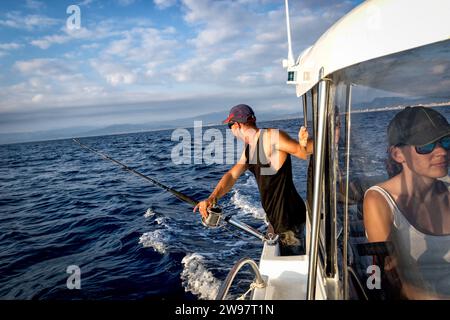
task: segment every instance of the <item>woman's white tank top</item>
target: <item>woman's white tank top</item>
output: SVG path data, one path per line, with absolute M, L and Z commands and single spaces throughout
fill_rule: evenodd
M 398 271 L 404 280 L 416 287 L 421 288 L 431 293 L 450 296 L 450 235 L 436 235 L 426 234 L 416 229 L 405 217 L 390 194 L 385 190 L 378 186 L 373 186 L 366 191 L 372 190 L 380 193 L 385 199 L 391 210 L 392 214 L 393 227 L 391 230 L 391 239 L 398 255 L 399 265 Z

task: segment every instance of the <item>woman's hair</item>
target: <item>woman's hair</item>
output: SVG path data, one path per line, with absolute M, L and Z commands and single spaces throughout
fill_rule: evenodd
M 389 178 L 391 178 L 399 174 L 403 169 L 402 165 L 396 161 L 392 158 L 392 152 L 391 154 L 392 149 L 396 146 L 392 146 L 388 148 L 387 152 L 387 156 L 385 162 L 386 170 L 388 174 Z

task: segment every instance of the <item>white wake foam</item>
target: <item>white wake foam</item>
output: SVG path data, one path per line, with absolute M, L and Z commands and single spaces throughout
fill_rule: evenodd
M 265 213 L 264 209 L 251 203 L 251 202 L 248 196 L 243 195 L 239 192 L 240 191 L 235 189 L 232 197 L 231 196 L 231 201 L 235 206 L 235 207 L 239 209 L 243 212 L 247 214 L 251 214 L 254 218 L 259 219 L 264 219 L 265 217 Z
M 149 218 L 154 216 L 155 214 L 155 212 L 150 208 L 149 207 L 144 215 L 145 218 Z
M 247 178 L 246 182 L 242 184 L 242 186 L 247 187 L 253 190 L 255 189 L 253 188 L 258 188 L 258 186 L 255 179 L 253 175 L 247 172 L 246 171 L 245 175 Z
M 205 268 L 204 261 L 204 257 L 197 253 L 193 253 L 187 255 L 182 259 L 183 269 L 181 276 L 182 283 L 186 290 L 191 292 L 199 297 L 199 299 L 206 300 L 213 300 L 217 295 L 220 285 L 220 281 L 214 277 L 212 273 Z
M 167 226 L 167 224 L 165 223 L 167 220 L 167 218 L 163 217 L 159 217 L 154 220 L 158 223 L 156 224 Z
M 165 254 L 167 249 L 167 244 L 169 240 L 169 236 L 161 230 L 157 230 L 155 231 L 147 232 L 142 235 L 139 240 L 139 244 L 140 243 L 145 247 L 150 247 L 154 249 L 156 251 L 162 254 Z

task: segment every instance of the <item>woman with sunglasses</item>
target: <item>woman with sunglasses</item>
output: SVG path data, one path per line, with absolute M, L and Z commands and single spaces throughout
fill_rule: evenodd
M 391 242 L 393 249 L 391 254 L 385 261 L 384 268 L 385 274 L 391 281 L 390 285 L 397 290 L 400 298 L 413 299 L 450 299 L 450 189 L 444 180 L 448 180 L 448 171 L 450 148 L 450 126 L 445 117 L 435 110 L 420 106 L 416 107 L 407 107 L 397 114 L 390 123 L 388 129 L 389 148 L 388 153 L 387 168 L 390 179 L 368 189 L 364 199 L 364 221 L 368 242 Z

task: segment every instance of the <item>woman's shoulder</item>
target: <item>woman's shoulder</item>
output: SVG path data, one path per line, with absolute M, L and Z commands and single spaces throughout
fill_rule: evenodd
M 389 216 L 392 209 L 392 204 L 394 201 L 393 196 L 395 196 L 395 189 L 393 185 L 395 182 L 392 177 L 391 179 L 385 181 L 377 184 L 371 187 L 365 192 L 364 201 L 364 207 L 365 211 L 370 211 L 375 212 L 378 214 L 381 212 Z
M 376 186 L 382 189 L 392 197 L 395 199 L 400 193 L 399 187 L 401 184 L 401 179 L 399 175 L 397 175 L 385 181 L 376 184 Z
M 370 243 L 371 242 L 386 241 L 388 238 L 391 231 L 391 226 L 393 218 L 392 215 L 392 209 L 385 194 L 377 188 L 368 189 L 365 195 L 363 205 L 363 213 L 364 223 L 366 231 L 366 235 Z
M 390 193 L 393 186 L 392 177 L 391 179 L 380 182 L 373 185 L 366 189 L 365 196 L 376 194 L 379 194 L 387 192 Z

